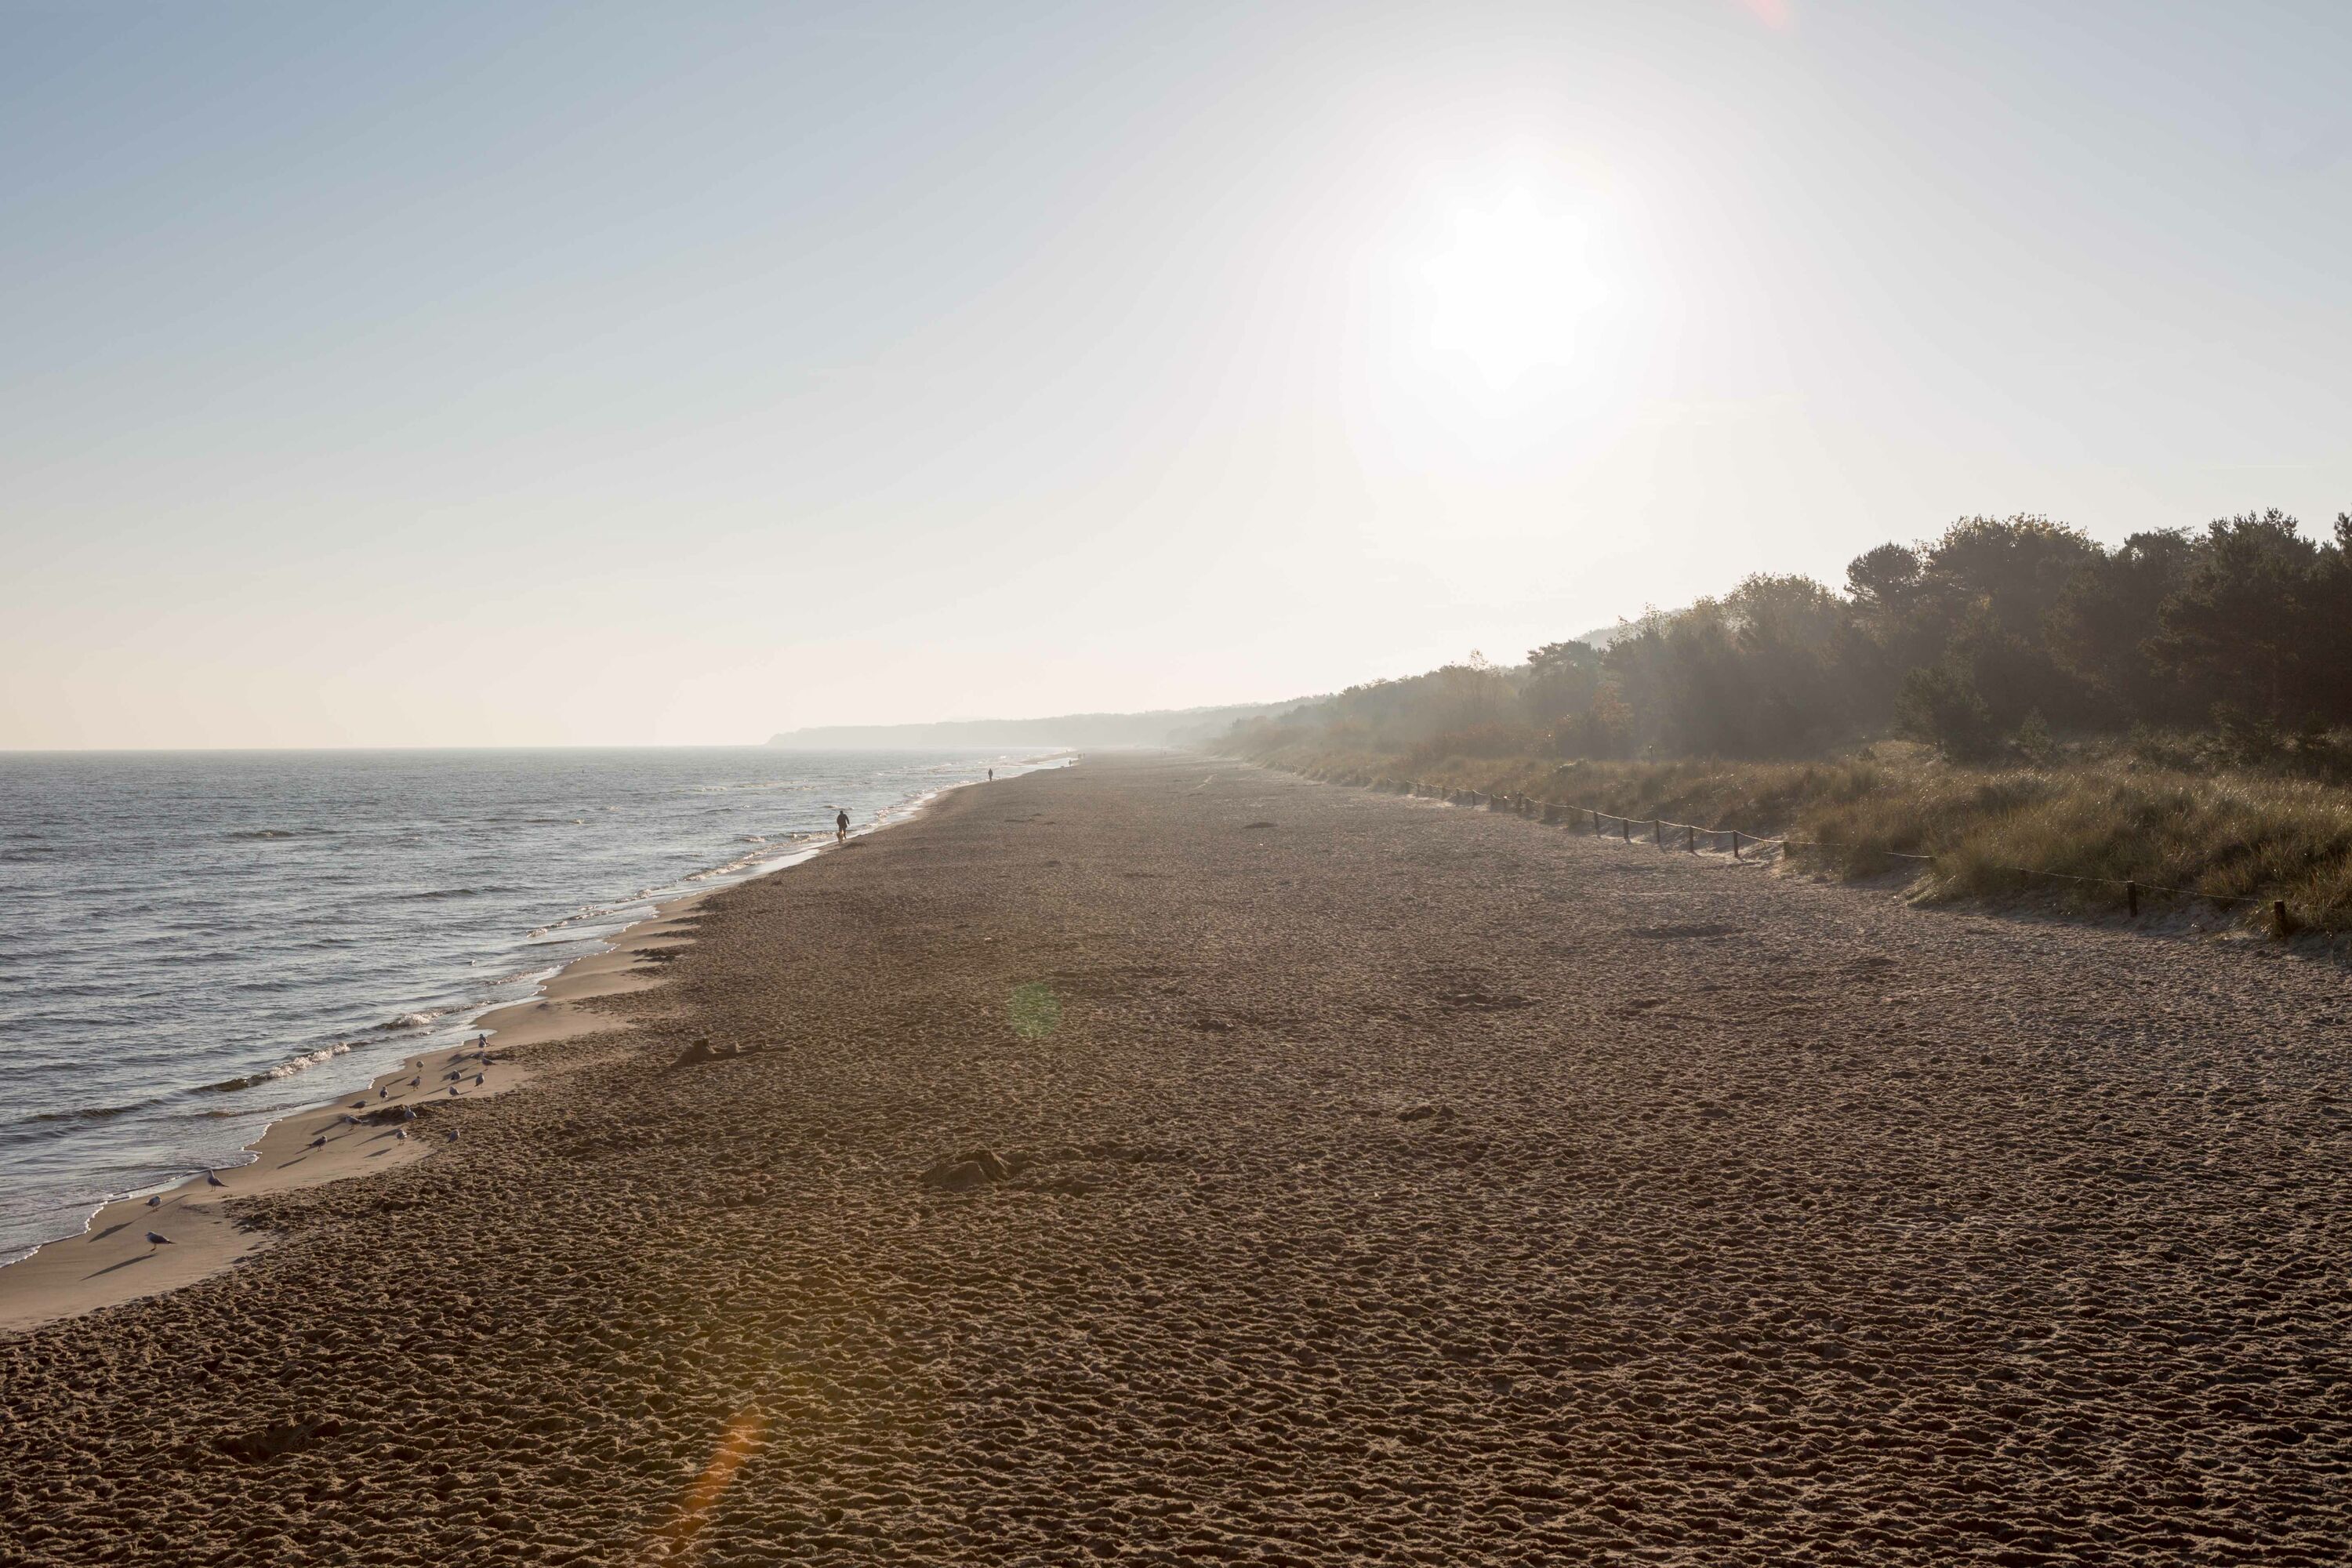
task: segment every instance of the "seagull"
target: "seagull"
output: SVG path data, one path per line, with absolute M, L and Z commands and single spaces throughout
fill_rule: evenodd
M 460 1091 L 458 1085 L 451 1084 L 447 1091 L 450 1097 L 457 1097 Z
M 153 1230 L 150 1230 L 145 1233 L 145 1238 L 151 1246 L 172 1245 L 172 1239 Z
M 388 1087 L 384 1088 L 379 1088 L 379 1101 L 388 1097 Z
M 421 1086 L 421 1074 L 410 1080 L 409 1087 L 413 1089 Z
M 362 1100 L 356 1100 L 352 1103 L 353 1109 L 363 1109 L 366 1103 L 362 1098 Z
M 486 1075 L 477 1075 L 475 1081 L 476 1088 L 484 1086 L 486 1079 Z
M 451 1130 L 447 1134 L 448 1141 L 453 1143 L 458 1140 L 458 1132 L 455 1130 Z
M 395 1131 L 394 1136 L 397 1141 L 405 1141 L 408 1137 L 407 1130 L 404 1127 Z
M 205 1181 L 209 1186 L 217 1188 L 225 1187 L 226 1184 L 221 1180 L 215 1173 L 208 1170 L 205 1173 Z
M 160 1206 L 163 1201 L 163 1194 L 159 1194 L 151 1196 L 147 1201 L 147 1206 L 152 1208 Z
M 313 1149 L 323 1147 L 328 1141 L 323 1134 L 313 1139 L 308 1146 Z

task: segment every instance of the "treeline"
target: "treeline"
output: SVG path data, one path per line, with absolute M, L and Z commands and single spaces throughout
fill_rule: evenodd
M 1843 592 L 1802 576 L 1752 575 L 1726 595 L 1625 626 L 1602 649 L 1577 641 L 1549 644 L 1507 668 L 1474 659 L 1410 679 L 1368 684 L 1242 727 L 1244 742 L 1258 750 L 1305 738 L 1391 754 L 1793 757 L 1891 732 L 1931 742 L 1958 761 L 2046 751 L 2053 732 L 2212 727 L 2246 753 L 2287 746 L 2352 721 L 2352 515 L 2338 514 L 2329 539 L 2307 537 L 2295 520 L 2275 510 L 2218 520 L 2204 529 L 2140 532 L 2110 551 L 2075 529 L 2037 516 L 1963 519 L 1931 542 L 1878 546 L 1850 563 Z

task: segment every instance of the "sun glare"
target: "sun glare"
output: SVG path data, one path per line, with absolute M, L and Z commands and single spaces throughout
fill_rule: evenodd
M 1492 207 L 1457 215 L 1448 247 L 1426 264 L 1425 276 L 1433 294 L 1429 340 L 1438 353 L 1465 361 L 1489 386 L 1507 387 L 1542 367 L 1570 364 L 1575 354 L 1579 326 L 1601 293 L 1587 259 L 1584 226 L 1573 219 L 1547 213 L 1524 191 Z

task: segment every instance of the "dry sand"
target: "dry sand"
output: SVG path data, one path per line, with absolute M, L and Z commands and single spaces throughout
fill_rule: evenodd
M 0 1342 L 0 1543 L 27 1563 L 977 1562 L 2343 1563 L 2350 1555 L 2352 999 L 2326 970 L 2203 945 L 1948 912 L 1496 816 L 1186 760 L 1101 758 L 951 796 L 920 822 L 707 899 L 659 990 L 586 1004 L 625 1027 L 536 1047 L 530 1090 L 434 1110 L 463 1140 L 375 1178 L 250 1195 L 235 1211 L 283 1239 L 202 1283 Z M 745 1054 L 671 1066 L 698 1038 Z

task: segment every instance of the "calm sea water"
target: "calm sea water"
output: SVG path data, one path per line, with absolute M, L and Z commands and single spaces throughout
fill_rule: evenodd
M 529 995 L 541 980 L 667 898 L 784 866 L 828 838 L 836 808 L 868 827 L 947 786 L 1052 763 L 1033 752 L 803 752 L 729 748 L 429 752 L 0 754 L 0 1261 L 81 1227 L 96 1205 L 212 1166 L 233 1164 L 271 1119 L 362 1084 L 404 1056 L 453 1039 L 484 1009 Z

